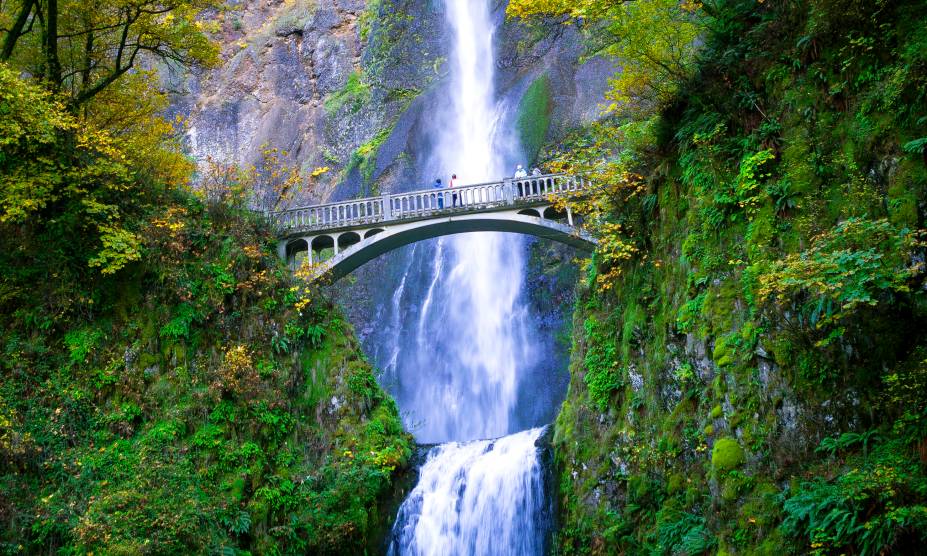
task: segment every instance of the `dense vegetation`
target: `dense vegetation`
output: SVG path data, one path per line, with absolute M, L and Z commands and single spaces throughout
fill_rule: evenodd
M 3 60 L 0 62 L 0 553 L 361 553 L 377 549 L 388 521 L 394 480 L 412 454 L 394 403 L 376 386 L 371 367 L 363 360 L 351 330 L 328 301 L 276 259 L 274 233 L 267 221 L 246 208 L 285 193 L 297 180 L 294 173 L 277 167 L 277 151 L 266 151 L 265 164 L 253 169 L 204 167 L 199 194 L 187 189 L 195 169 L 178 148 L 174 126 L 160 117 L 166 101 L 155 86 L 155 74 L 127 69 L 118 36 L 154 59 L 162 53 L 179 62 L 207 61 L 212 48 L 192 18 L 205 5 L 188 3 L 121 3 L 91 11 L 79 3 L 2 3 Z M 117 32 L 115 44 L 110 28 L 126 29 L 129 39 Z M 87 49 L 64 53 L 77 42 Z M 60 16 L 57 32 L 49 19 Z
M 553 435 L 561 520 L 555 547 L 561 554 L 863 554 L 918 553 L 927 542 L 927 318 L 925 303 L 925 216 L 927 204 L 927 19 L 921 2 L 834 0 L 605 1 L 512 0 L 509 13 L 524 18 L 542 16 L 584 28 L 591 51 L 620 59 L 606 118 L 543 150 L 554 98 L 548 75 L 531 83 L 516 119 L 530 153 L 540 150 L 551 168 L 588 173 L 604 188 L 592 200 L 570 200 L 602 241 L 577 292 L 571 385 Z M 15 0 L 0 6 L 0 553 L 375 553 L 397 477 L 411 452 L 393 402 L 380 392 L 347 324 L 323 295 L 277 262 L 270 225 L 245 207 L 271 207 L 304 181 L 270 148 L 256 169 L 200 167 L 198 193 L 187 190 L 197 170 L 183 153 L 154 69 L 165 63 L 208 67 L 218 61 L 205 13 L 223 8 L 212 0 L 98 2 Z M 329 112 L 354 112 L 370 101 L 377 71 L 356 73 L 324 103 Z M 361 36 L 402 33 L 411 18 L 371 1 L 359 24 Z M 379 130 L 348 162 L 369 182 L 386 130 Z M 567 272 L 535 254 L 533 274 Z M 387 57 L 384 49 L 371 54 L 375 71 Z M 418 89 L 394 89 L 391 94 L 412 98 Z M 540 291 L 563 304 L 562 292 Z
M 613 118 L 574 134 L 549 155 L 552 165 L 589 173 L 606 186 L 595 200 L 576 204 L 604 240 L 588 270 L 575 315 L 572 383 L 555 431 L 562 525 L 558 538 L 559 553 L 750 554 L 919 554 L 927 540 L 927 331 L 924 228 L 927 175 L 927 24 L 921 2 L 785 1 L 724 0 L 699 4 L 676 3 L 659 13 L 637 2 L 516 0 L 509 12 L 526 17 L 545 14 L 583 25 L 597 50 L 627 56 L 629 71 L 615 80 Z M 672 25 L 681 20 L 695 34 L 644 32 L 648 22 Z

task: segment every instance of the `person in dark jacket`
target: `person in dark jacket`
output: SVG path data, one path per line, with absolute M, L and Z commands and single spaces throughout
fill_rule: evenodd
M 452 191 L 458 184 L 458 179 L 456 174 L 452 174 L 451 181 L 450 179 L 449 187 Z M 458 194 L 454 191 L 452 194 L 452 207 L 456 207 L 458 203 Z
M 443 209 L 443 193 L 437 193 L 437 209 Z M 443 189 L 442 182 L 440 178 L 436 178 L 435 182 L 433 184 L 433 189 Z

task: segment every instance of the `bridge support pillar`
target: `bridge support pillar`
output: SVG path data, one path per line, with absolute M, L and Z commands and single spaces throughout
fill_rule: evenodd
M 313 264 L 313 259 L 312 238 L 306 237 L 302 238 L 306 242 L 307 248 L 307 258 L 309 265 Z
M 282 260 L 286 262 L 286 258 L 287 240 L 283 240 L 278 242 L 277 251 L 279 256 Z

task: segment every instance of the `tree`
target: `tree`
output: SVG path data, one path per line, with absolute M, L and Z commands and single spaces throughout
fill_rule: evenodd
M 124 153 L 122 141 L 116 141 L 110 133 L 81 121 L 48 91 L 23 80 L 0 63 L 0 212 L 0 236 L 10 240 L 6 247 L 18 246 L 27 251 L 67 245 L 62 260 L 74 260 L 110 275 L 140 257 L 141 241 L 134 230 L 147 209 L 156 204 L 164 175 L 151 180 L 132 163 L 137 159 Z M 146 139 L 160 156 L 171 156 L 164 146 L 169 130 L 153 130 Z M 189 162 L 186 169 L 176 169 L 177 175 L 189 175 Z
M 206 36 L 211 27 L 201 19 L 201 14 L 220 5 L 220 0 L 106 0 L 99 2 L 88 2 L 81 0 L 14 0 L 10 2 L 0 2 L 0 60 L 44 81 L 49 89 L 67 94 L 71 110 L 81 107 L 132 70 L 137 69 L 142 61 L 179 64 L 184 66 L 211 65 L 217 63 L 218 49 Z

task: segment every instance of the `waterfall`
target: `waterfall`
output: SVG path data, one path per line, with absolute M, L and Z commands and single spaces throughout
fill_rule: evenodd
M 402 506 L 394 528 L 394 539 L 389 550 L 389 555 L 466 555 L 481 554 L 503 556 L 519 556 L 544 553 L 546 529 L 549 525 L 548 503 L 544 496 L 542 473 L 538 460 L 535 444 L 544 429 L 537 428 L 491 441 L 478 441 L 444 444 L 431 450 L 421 470 L 419 482 Z
M 389 359 L 377 362 L 389 370 L 390 388 L 405 416 L 406 423 L 420 442 L 427 443 L 493 438 L 542 424 L 514 415 L 519 402 L 519 376 L 536 367 L 542 348 L 529 333 L 529 321 L 523 293 L 525 239 L 515 234 L 475 233 L 443 237 L 419 249 L 416 256 L 411 258 L 400 285 L 393 311 L 403 311 L 402 326 L 391 327 Z M 500 123 L 502 112 L 495 98 L 493 37 L 494 25 L 487 1 L 446 0 L 446 18 L 450 42 L 449 75 L 433 114 L 437 136 L 428 166 L 446 182 L 454 172 L 462 184 L 496 180 L 507 173 L 501 152 L 510 152 L 517 141 Z M 416 295 L 410 284 L 414 283 L 425 291 Z
M 527 391 L 519 385 L 540 362 L 544 341 L 529 333 L 530 323 L 523 292 L 525 240 L 516 234 L 473 233 L 448 236 L 423 245 L 406 258 L 408 265 L 392 297 L 392 315 L 384 379 L 397 401 L 407 425 L 422 443 L 445 443 L 430 450 L 416 487 L 402 505 L 392 532 L 390 552 L 395 555 L 542 554 L 549 518 L 538 451 L 535 444 L 544 429 L 518 413 L 519 394 L 524 405 Z M 450 48 L 448 77 L 432 116 L 437 136 L 428 166 L 445 181 L 456 172 L 459 185 L 495 180 L 513 171 L 503 153 L 517 152 L 517 141 L 503 123 L 504 114 L 496 97 L 494 74 L 494 24 L 489 0 L 444 0 Z M 540 398 L 526 402 L 544 403 Z

